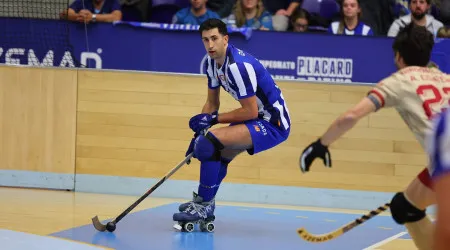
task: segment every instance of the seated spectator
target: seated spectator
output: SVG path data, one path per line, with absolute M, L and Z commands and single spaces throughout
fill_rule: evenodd
M 223 20 L 227 25 L 234 27 L 247 27 L 255 29 L 266 30 L 273 30 L 272 23 L 272 16 L 269 12 L 265 10 L 262 0 L 237 0 L 231 15 Z
M 109 22 L 120 21 L 122 18 L 121 6 L 120 5 L 119 0 L 93 0 L 89 1 L 79 0 L 75 0 L 69 7 L 67 11 L 67 19 L 73 21 L 89 23 L 92 22 Z M 60 14 L 61 18 L 66 18 L 66 13 L 64 12 Z
M 341 8 L 341 14 L 342 16 L 340 21 L 336 21 L 331 23 L 329 27 L 328 32 L 334 34 L 353 35 L 368 36 L 372 36 L 373 32 L 370 26 L 367 25 L 363 22 L 361 20 L 362 11 L 360 7 L 360 0 L 343 0 Z
M 172 23 L 177 24 L 184 24 L 199 25 L 206 20 L 212 18 L 220 18 L 217 13 L 207 8 L 206 5 L 207 0 L 190 0 L 191 6 L 184 8 L 180 10 L 175 14 L 173 18 Z
M 427 14 L 430 8 L 431 0 L 411 0 L 409 6 L 411 14 L 406 15 L 401 17 L 395 20 L 392 24 L 388 32 L 388 37 L 394 37 L 398 34 L 399 30 L 403 28 L 407 25 L 412 21 L 416 24 L 421 26 L 425 26 L 434 36 L 436 36 L 438 29 L 444 25 L 440 21 L 436 20 L 432 15 Z
M 301 0 L 263 0 L 263 4 L 268 12 L 273 15 L 272 22 L 274 30 L 279 31 L 287 31 L 289 24 L 289 18 L 292 14 L 295 9 L 300 5 Z
M 296 9 L 292 14 L 290 17 L 290 26 L 289 31 L 298 32 L 304 32 L 308 31 L 309 21 L 309 16 L 308 12 L 301 8 L 296 8 Z

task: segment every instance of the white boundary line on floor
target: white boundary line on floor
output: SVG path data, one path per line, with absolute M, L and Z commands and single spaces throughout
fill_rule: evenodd
M 381 246 L 387 244 L 387 243 L 392 241 L 403 236 L 404 235 L 408 233 L 405 231 L 400 233 L 399 233 L 395 235 L 385 239 L 366 248 L 362 250 L 371 250 L 376 249 L 376 248 Z

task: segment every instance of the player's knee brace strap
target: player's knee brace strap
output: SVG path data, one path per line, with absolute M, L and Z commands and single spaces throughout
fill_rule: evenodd
M 390 204 L 390 208 L 392 216 L 395 222 L 401 225 L 405 223 L 409 223 L 418 221 L 422 219 L 426 216 L 426 210 L 421 210 L 417 208 L 408 201 L 405 196 L 403 192 L 398 192 L 393 198 Z
M 222 143 L 211 133 L 207 133 L 205 136 L 201 135 L 196 139 L 196 142 L 194 148 L 194 154 L 196 158 L 200 161 L 219 161 L 221 158 L 221 150 L 225 148 L 224 147 Z

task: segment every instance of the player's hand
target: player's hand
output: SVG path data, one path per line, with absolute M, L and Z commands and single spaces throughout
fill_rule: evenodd
M 327 146 L 323 145 L 320 141 L 320 137 L 318 140 L 312 143 L 305 148 L 301 155 L 299 160 L 299 164 L 300 168 L 303 173 L 308 172 L 313 161 L 318 157 L 322 159 L 326 167 L 330 167 L 330 169 L 332 165 L 331 156 Z
M 189 127 L 196 133 L 198 133 L 203 130 L 207 129 L 214 125 L 218 123 L 218 112 L 216 111 L 211 114 L 205 113 L 204 113 L 196 115 L 190 119 L 189 123 Z

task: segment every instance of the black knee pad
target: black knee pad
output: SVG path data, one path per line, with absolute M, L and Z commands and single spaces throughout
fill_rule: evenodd
M 194 149 L 194 154 L 196 158 L 200 161 L 220 161 L 221 157 L 221 150 L 225 149 L 224 148 L 224 146 L 213 134 L 209 133 L 208 132 L 205 136 L 201 135 L 196 139 Z
M 395 222 L 401 225 L 408 223 L 414 222 L 418 221 L 422 219 L 426 216 L 426 210 L 421 210 L 417 208 L 408 201 L 405 196 L 403 192 L 398 192 L 392 199 L 390 206 L 391 213 L 393 218 Z

